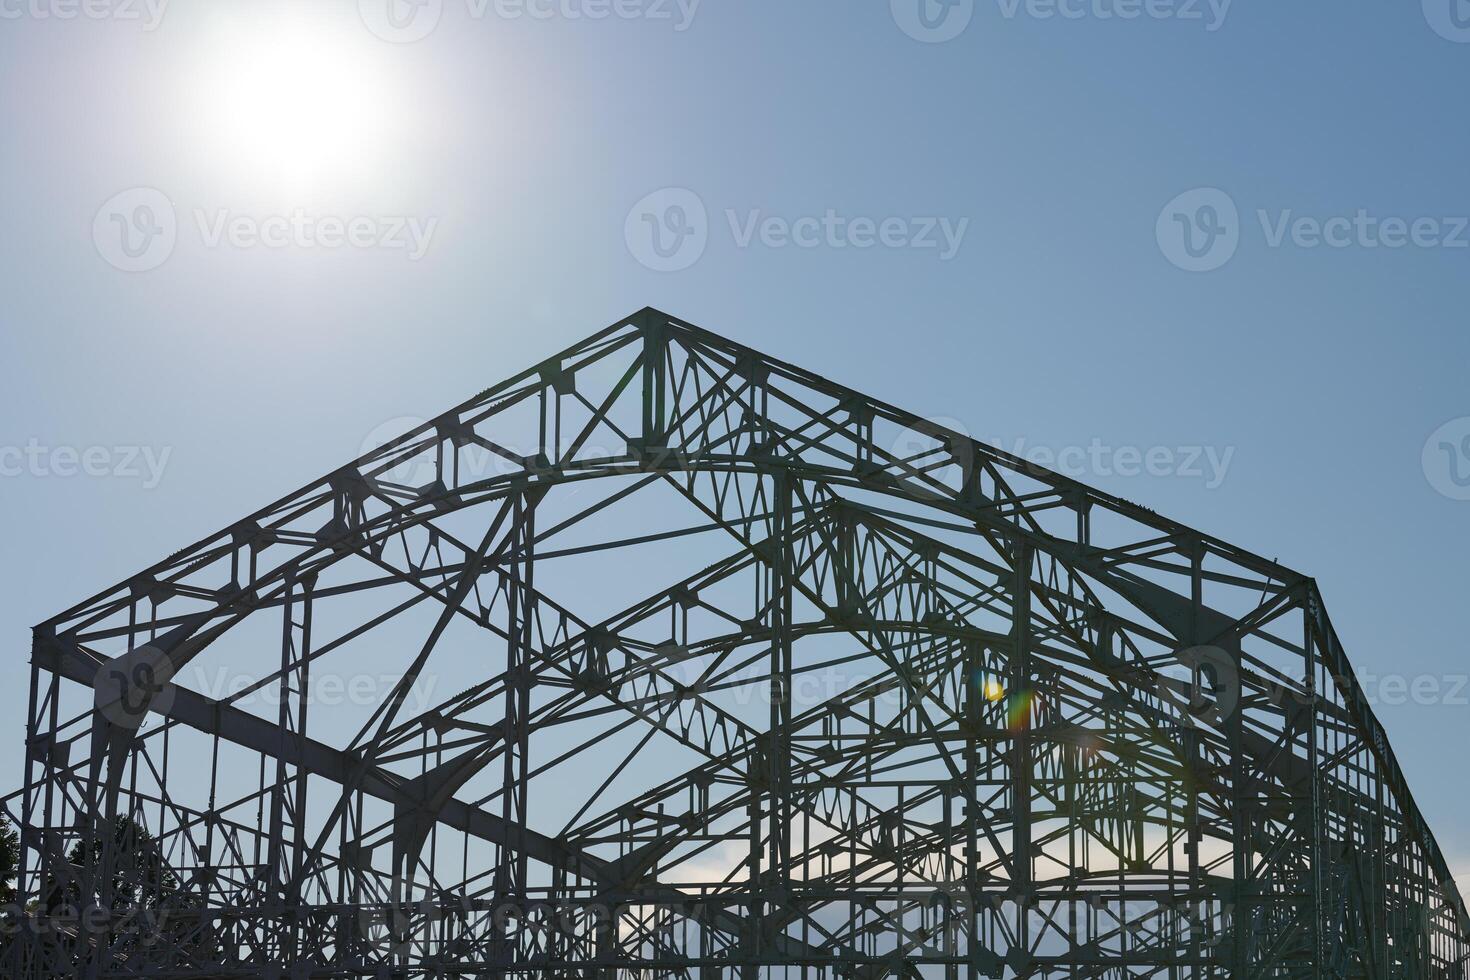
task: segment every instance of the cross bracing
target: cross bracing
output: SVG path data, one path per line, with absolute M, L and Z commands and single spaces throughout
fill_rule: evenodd
M 9 802 L 23 830 L 22 915 L 4 951 L 10 976 L 203 977 L 1323 977 L 1464 978 L 1470 920 L 1310 578 L 654 310 L 644 310 L 36 628 L 24 790 Z

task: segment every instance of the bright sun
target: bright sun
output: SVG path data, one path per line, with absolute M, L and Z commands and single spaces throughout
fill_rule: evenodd
M 254 15 L 221 21 L 201 51 L 193 77 L 203 148 L 211 158 L 211 169 L 262 194 L 311 197 L 321 193 L 371 189 L 388 171 L 390 151 L 404 136 L 394 128 L 405 123 L 381 44 L 365 32 L 345 31 L 340 23 L 322 18 L 304 8 L 272 8 L 273 16 Z

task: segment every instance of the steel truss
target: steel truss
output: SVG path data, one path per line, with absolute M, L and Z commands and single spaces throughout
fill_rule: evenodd
M 1464 978 L 1470 919 L 1309 578 L 666 315 L 647 309 L 35 629 L 24 791 L 15 797 L 24 851 L 6 975 L 18 977 L 843 977 L 1304 977 Z M 329 698 L 325 681 L 357 682 L 389 666 L 375 695 Z

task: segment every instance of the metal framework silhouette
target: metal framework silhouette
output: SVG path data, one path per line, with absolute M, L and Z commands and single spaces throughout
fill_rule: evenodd
M 9 801 L 23 835 L 18 899 L 2 954 L 7 977 L 171 977 L 1002 978 L 1465 978 L 1470 919 L 1310 578 L 650 308 L 634 315 L 35 629 L 23 791 Z

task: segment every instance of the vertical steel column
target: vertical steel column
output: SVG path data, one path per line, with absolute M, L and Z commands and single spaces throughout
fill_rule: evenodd
M 282 632 L 277 712 L 279 745 L 271 790 L 266 881 L 267 891 L 282 902 L 280 942 L 284 956 L 295 958 L 303 938 L 304 924 L 300 878 L 306 847 L 307 774 L 297 765 L 288 764 L 287 759 L 304 759 L 309 708 L 311 611 L 315 577 L 310 575 L 298 579 L 293 574 L 286 582 L 282 613 Z
M 968 980 L 980 980 L 979 851 L 979 802 L 977 789 L 978 771 L 978 741 L 980 737 L 982 696 L 980 672 L 983 648 L 978 640 L 968 638 L 963 640 L 964 658 L 964 704 L 965 729 L 963 742 L 964 780 L 962 788 L 964 812 L 965 854 L 963 893 L 966 898 L 965 915 L 968 921 L 968 928 L 966 973 Z
M 665 362 L 668 342 L 666 325 L 651 313 L 647 312 L 640 317 L 639 327 L 643 334 L 642 371 L 642 447 L 649 452 L 667 448 Z
M 789 477 L 782 472 L 772 477 L 773 501 L 771 528 L 771 562 L 769 570 L 770 688 L 770 816 L 768 865 L 773 880 L 779 880 L 782 892 L 790 892 L 792 760 L 791 756 L 792 684 L 793 667 L 790 630 L 792 610 L 792 563 L 790 533 L 792 521 L 793 495 Z
M 25 760 L 23 772 L 24 788 L 19 860 L 17 868 L 16 901 L 23 909 L 30 898 L 38 897 L 48 866 L 46 851 L 34 829 L 36 825 L 35 815 L 38 801 L 43 814 L 42 833 L 51 826 L 52 796 L 55 784 L 53 775 L 55 747 L 53 725 L 50 736 L 43 736 L 41 716 L 43 705 L 40 693 L 42 668 L 32 660 L 27 718 Z M 56 675 L 48 671 L 50 698 L 55 698 Z M 42 737 L 48 737 L 46 759 L 43 763 L 39 758 Z M 34 856 L 36 868 L 30 867 Z
M 1303 650 L 1305 677 L 1306 717 L 1302 723 L 1307 739 L 1308 766 L 1310 773 L 1310 837 L 1309 846 L 1311 866 L 1311 980 L 1322 980 L 1324 960 L 1327 954 L 1324 941 L 1324 919 L 1322 870 L 1324 822 L 1322 816 L 1320 763 L 1318 741 L 1318 666 L 1314 633 L 1308 600 L 1305 594 L 1301 604 L 1303 623 Z
M 1203 773 L 1204 761 L 1199 730 L 1186 725 L 1181 732 L 1183 740 L 1182 753 L 1185 760 L 1184 797 L 1184 819 L 1188 868 L 1188 896 L 1189 960 L 1196 970 L 1201 962 L 1201 934 L 1208 919 L 1208 908 L 1200 859 L 1200 847 L 1203 840 L 1203 829 L 1199 807 L 1199 783 Z
M 539 497 L 521 491 L 514 497 L 507 577 L 508 626 L 505 701 L 505 745 L 503 776 L 502 818 L 506 827 L 506 842 L 501 848 L 498 872 L 500 897 L 522 901 L 526 896 L 528 860 L 526 849 L 528 764 L 531 673 L 529 667 L 533 634 L 535 506 Z
M 1012 787 L 1012 856 L 1015 880 L 1011 882 L 1017 898 L 1017 942 L 1029 950 L 1031 904 L 1033 895 L 1032 812 L 1033 774 L 1031 716 L 1036 704 L 1031 662 L 1031 578 L 1033 551 L 1029 542 L 1018 539 L 1012 543 L 1012 653 L 1010 662 L 1012 739 L 1009 764 Z
M 1243 743 L 1243 704 L 1237 703 L 1224 723 L 1230 771 L 1230 802 L 1233 886 L 1230 919 L 1232 930 L 1231 977 L 1248 977 L 1251 958 L 1251 940 L 1255 925 L 1251 859 L 1254 847 L 1253 825 L 1250 814 L 1251 800 L 1246 784 L 1247 779 Z M 1202 553 L 1197 548 L 1191 556 L 1191 644 L 1201 640 L 1200 611 L 1203 607 Z M 1240 684 L 1237 661 L 1237 684 Z
M 771 695 L 772 766 L 770 820 L 772 878 L 781 903 L 792 902 L 791 832 L 794 821 L 791 734 L 793 711 L 793 658 L 791 630 L 794 565 L 791 537 L 793 518 L 793 489 L 790 475 L 780 471 L 773 479 L 774 509 L 772 525 L 774 544 L 771 572 Z

